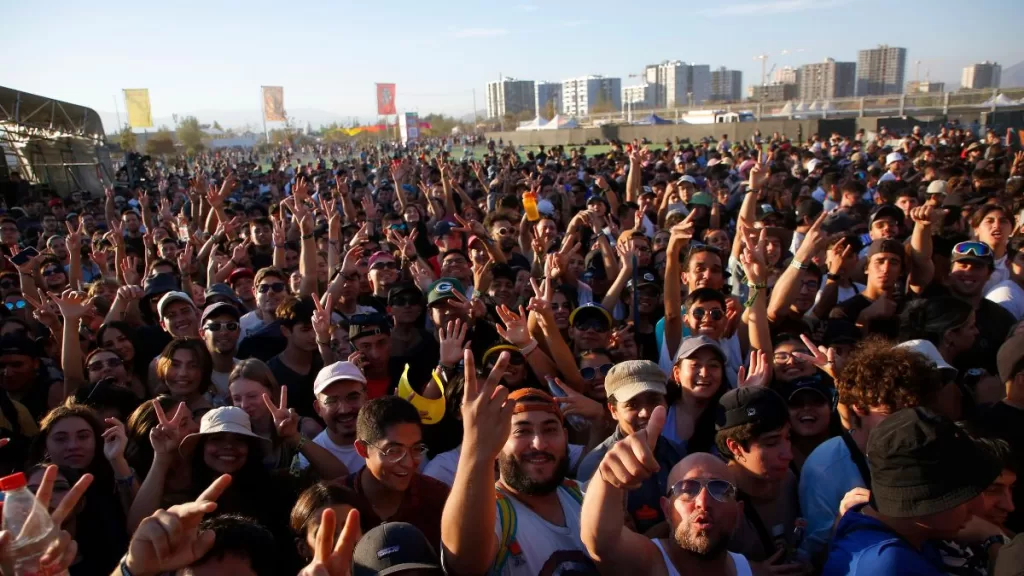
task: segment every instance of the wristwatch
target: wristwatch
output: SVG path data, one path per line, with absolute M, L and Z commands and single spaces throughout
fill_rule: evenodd
M 839 274 L 827 273 L 826 274 L 826 278 L 829 280 L 836 281 L 836 282 L 840 281 L 841 277 Z
M 119 566 L 121 576 L 135 576 L 129 569 L 127 565 L 127 561 L 128 557 L 126 554 L 121 560 Z

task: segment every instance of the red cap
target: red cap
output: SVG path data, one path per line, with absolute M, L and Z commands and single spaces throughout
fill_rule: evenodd
M 231 272 L 228 278 L 228 283 L 231 284 L 242 278 L 254 278 L 254 274 L 252 270 L 248 268 L 238 268 Z
M 27 480 L 24 473 L 19 472 L 14 474 L 0 478 L 0 491 L 9 491 L 24 488 L 27 484 Z

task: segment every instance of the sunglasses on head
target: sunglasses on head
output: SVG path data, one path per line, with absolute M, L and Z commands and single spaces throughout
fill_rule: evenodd
M 710 318 L 714 321 L 718 321 L 724 318 L 725 312 L 721 309 L 716 308 L 708 310 L 698 307 L 693 309 L 690 313 L 698 322 L 702 320 L 705 315 L 710 315 Z
M 5 303 L 7 308 L 12 311 L 16 309 L 20 310 L 26 308 L 27 304 L 25 300 L 19 300 L 15 302 L 9 302 Z
M 213 322 L 208 322 L 205 326 L 206 329 L 212 332 L 217 332 L 222 330 L 233 331 L 238 330 L 239 326 L 238 322 L 230 321 L 226 322 L 212 321 Z
M 273 283 L 260 284 L 257 289 L 259 293 L 264 294 L 272 291 L 275 293 L 280 293 L 286 289 L 286 284 L 282 282 L 275 282 Z
M 986 257 L 993 256 L 992 251 L 988 244 L 978 241 L 965 241 L 955 245 L 953 249 L 953 254 L 962 256 L 971 255 L 978 257 Z
M 105 366 L 108 368 L 115 368 L 121 366 L 123 363 L 121 359 L 116 357 L 112 357 L 105 360 L 99 360 L 92 362 L 87 365 L 87 369 L 90 371 L 97 371 L 102 370 Z
M 597 368 L 589 367 L 581 368 L 580 371 L 582 378 L 589 381 L 596 379 L 599 371 L 602 376 L 606 376 L 612 367 L 612 363 L 608 363 Z
M 391 261 L 386 262 L 376 262 L 369 268 L 372 270 L 379 270 L 383 269 L 392 270 L 398 269 L 396 263 Z
M 710 496 L 719 502 L 725 503 L 734 501 L 736 496 L 736 487 L 728 481 L 719 479 L 685 479 L 677 482 L 668 489 L 666 496 L 671 499 L 679 497 L 686 502 L 690 502 L 696 499 L 705 487 Z

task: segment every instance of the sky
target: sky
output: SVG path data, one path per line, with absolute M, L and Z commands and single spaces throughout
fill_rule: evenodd
M 796 66 L 829 58 L 855 62 L 857 51 L 884 43 L 908 48 L 906 80 L 913 80 L 918 59 L 921 77 L 957 86 L 963 66 L 988 59 L 1008 67 L 1024 60 L 1024 46 L 1017 29 L 1024 15 L 1024 0 L 903 0 L 749 0 L 696 3 L 654 3 L 658 10 L 638 9 L 651 3 L 592 0 L 573 2 L 566 0 L 463 0 L 350 2 L 342 0 L 141 2 L 137 1 L 0 0 L 5 22 L 0 70 L 0 85 L 84 105 L 101 112 L 107 132 L 112 132 L 116 111 L 124 116 L 122 88 L 149 88 L 154 120 L 196 113 L 201 121 L 235 124 L 259 120 L 260 85 L 283 85 L 286 109 L 302 123 L 327 117 L 368 119 L 375 116 L 375 82 L 395 82 L 398 110 L 466 115 L 476 110 L 485 110 L 485 83 L 503 76 L 549 82 L 592 74 L 622 77 L 623 86 L 636 84 L 645 65 L 674 59 L 742 70 L 744 86 L 761 82 L 760 54 L 768 54 L 768 66 Z

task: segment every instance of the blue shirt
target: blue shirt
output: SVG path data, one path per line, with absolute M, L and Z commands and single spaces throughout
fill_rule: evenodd
M 919 550 L 879 521 L 854 510 L 850 510 L 841 519 L 836 531 L 836 536 L 830 548 L 827 561 L 822 572 L 822 576 L 883 576 L 894 575 L 941 576 L 946 573 L 937 548 L 928 542 Z
M 818 446 L 807 458 L 801 470 L 799 486 L 799 494 L 800 508 L 807 521 L 807 532 L 801 547 L 810 557 L 814 557 L 827 547 L 840 504 L 846 493 L 855 487 L 866 487 L 866 483 L 863 479 L 842 437 L 837 436 L 829 439 Z

